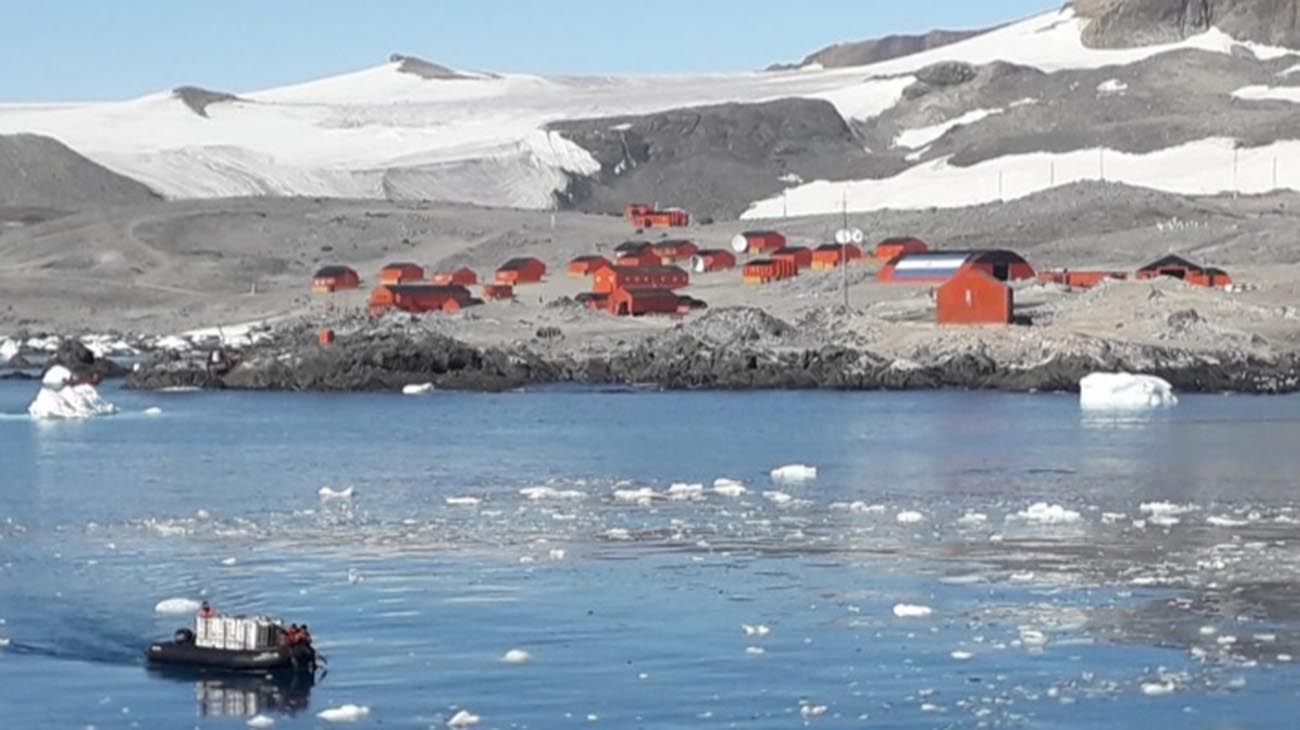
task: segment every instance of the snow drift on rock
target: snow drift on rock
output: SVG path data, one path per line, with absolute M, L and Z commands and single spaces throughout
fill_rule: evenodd
M 1177 399 L 1169 382 L 1155 376 L 1124 373 L 1099 373 L 1088 374 L 1080 380 L 1080 406 L 1086 409 L 1140 409 L 1166 407 L 1176 405 Z

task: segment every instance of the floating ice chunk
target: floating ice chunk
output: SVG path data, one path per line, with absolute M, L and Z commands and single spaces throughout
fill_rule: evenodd
M 532 486 L 519 490 L 519 494 L 532 501 L 543 501 L 547 500 L 564 501 L 582 500 L 587 494 L 578 490 L 561 490 L 546 486 Z
M 11 360 L 20 352 L 21 346 L 17 341 L 6 337 L 3 341 L 0 341 L 0 364 L 6 364 Z
M 1044 502 L 1037 502 L 1025 509 L 1008 516 L 1008 520 L 1015 520 L 1042 525 L 1050 525 L 1071 524 L 1080 521 L 1081 517 L 1080 513 L 1066 508 L 1058 504 L 1048 504 Z
M 167 350 L 175 352 L 184 352 L 192 349 L 192 345 L 190 341 L 184 338 L 174 335 L 170 335 L 154 341 L 154 346 L 156 349 Z
M 1155 376 L 1124 373 L 1099 373 L 1088 374 L 1080 380 L 1080 406 L 1086 409 L 1136 409 L 1166 407 L 1176 405 L 1177 399 L 1169 382 Z
M 619 541 L 628 541 L 632 539 L 629 530 L 622 528 L 611 528 L 605 531 L 605 536 L 608 540 Z
M 258 714 L 248 720 L 246 724 L 248 727 L 260 729 L 273 727 L 275 723 L 275 719 L 263 714 Z
M 83 419 L 116 413 L 118 409 L 115 405 L 103 399 L 96 387 L 88 383 L 68 385 L 75 378 L 68 369 L 56 364 L 46 372 L 42 380 L 42 385 L 27 410 L 32 417 L 40 419 Z
M 345 704 L 339 707 L 329 708 L 318 713 L 316 717 L 326 722 L 356 722 L 369 715 L 370 711 L 370 707 L 351 704 Z
M 532 661 L 532 655 L 527 651 L 519 649 L 509 649 L 501 658 L 501 662 L 508 664 L 524 664 Z
M 1230 635 L 1216 637 L 1216 643 L 1222 646 L 1231 646 L 1236 644 L 1238 640 L 1237 637 Z
M 1249 524 L 1248 520 L 1239 519 L 1226 516 L 1213 515 L 1206 519 L 1207 524 L 1212 526 L 1229 528 L 1236 527 L 1240 527 Z
M 555 548 L 549 550 L 548 555 L 549 559 L 555 561 L 565 560 L 566 554 L 565 549 Z
M 615 501 L 633 503 L 644 506 L 650 505 L 655 499 L 661 497 L 651 487 L 643 487 L 634 489 L 616 489 L 613 494 Z
M 930 617 L 933 612 L 932 608 L 926 605 L 899 603 L 892 608 L 894 616 L 901 618 L 923 618 Z
M 1185 514 L 1199 509 L 1193 505 L 1185 505 L 1162 501 L 1140 503 L 1139 508 L 1141 512 L 1149 515 L 1162 516 L 1175 516 Z
M 1217 627 L 1207 625 L 1200 627 L 1199 631 L 1200 635 L 1205 636 L 1212 636 L 1217 634 Z
M 193 599 L 185 598 L 169 598 L 161 601 L 156 604 L 154 609 L 155 613 L 165 615 L 178 615 L 198 612 L 201 606 L 201 602 Z
M 896 521 L 900 524 L 917 524 L 925 521 L 925 517 L 922 513 L 915 511 L 901 511 L 896 516 Z
M 746 636 L 752 636 L 763 637 L 768 636 L 771 632 L 770 627 L 762 624 L 754 625 L 742 624 L 742 630 Z
M 784 483 L 799 483 L 817 480 L 817 467 L 801 464 L 790 464 L 773 469 L 770 473 L 772 481 Z
M 354 585 L 364 580 L 364 579 L 360 572 L 353 568 L 349 568 L 346 575 L 347 581 L 350 584 Z
M 704 485 L 699 483 L 673 483 L 667 491 L 667 495 L 670 500 L 681 501 L 685 501 L 698 500 L 703 498 L 704 490 Z
M 153 416 L 157 416 L 162 415 L 163 411 L 162 408 L 156 406 L 152 406 L 147 408 L 143 411 L 144 415 Z
M 470 496 L 453 496 L 445 498 L 445 502 L 448 506 L 467 507 L 477 506 L 481 503 L 481 498 Z
M 416 396 L 429 394 L 435 391 L 434 383 L 426 382 L 418 384 L 410 384 L 403 386 L 401 391 L 403 395 Z
M 968 651 L 962 650 L 955 650 L 950 653 L 951 658 L 957 661 L 967 661 L 973 658 L 974 654 Z
M 825 705 L 818 705 L 806 704 L 801 706 L 800 713 L 802 718 L 807 719 L 823 715 L 828 711 L 828 707 Z
M 983 525 L 987 523 L 988 519 L 987 515 L 977 512 L 967 512 L 956 521 L 958 525 L 964 527 L 975 527 Z
M 1176 689 L 1176 685 L 1171 681 L 1161 681 L 1159 682 L 1145 682 L 1141 684 L 1141 689 L 1142 693 L 1148 696 L 1163 696 L 1173 693 Z
M 1280 653 L 1276 655 L 1276 660 L 1281 663 L 1289 663 L 1293 661 L 1293 655 L 1286 653 Z
M 748 646 L 745 650 L 746 655 L 756 656 L 765 654 L 765 648 L 758 646 Z
M 11 640 L 8 637 L 0 636 L 0 649 L 8 648 L 11 644 Z
M 1173 527 L 1181 522 L 1180 518 L 1172 515 L 1164 514 L 1158 514 L 1150 516 L 1149 520 L 1150 524 L 1160 527 Z
M 793 501 L 793 497 L 787 493 L 775 490 L 762 492 L 764 497 L 775 504 L 780 505 L 788 504 Z
M 738 481 L 727 478 L 719 478 L 714 481 L 713 486 L 713 491 L 722 496 L 737 498 L 743 496 L 748 491 L 744 484 Z
M 1021 628 L 1019 632 L 1019 639 L 1022 646 L 1032 649 L 1039 649 L 1045 646 L 1048 642 L 1048 638 L 1044 632 L 1034 629 Z
M 327 486 L 323 486 L 318 491 L 318 495 L 321 500 L 343 500 L 352 499 L 354 492 L 354 488 L 350 486 L 341 490 L 335 490 Z
M 457 728 L 462 728 L 474 726 L 480 723 L 481 719 L 480 717 L 471 713 L 467 710 L 461 709 L 450 718 L 447 723 L 448 727 Z
M 238 561 L 237 557 L 228 557 L 220 561 L 221 565 L 229 567 L 237 565 Z

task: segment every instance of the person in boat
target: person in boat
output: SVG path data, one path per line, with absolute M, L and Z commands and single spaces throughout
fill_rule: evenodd
M 198 611 L 198 616 L 201 618 L 211 618 L 216 616 L 216 611 L 211 606 L 208 601 L 203 601 Z
M 305 624 L 300 627 L 299 642 L 308 648 L 312 648 L 312 638 L 310 634 L 309 627 Z
M 284 633 L 284 641 L 285 645 L 292 647 L 297 645 L 301 639 L 301 633 L 298 625 L 294 622 Z

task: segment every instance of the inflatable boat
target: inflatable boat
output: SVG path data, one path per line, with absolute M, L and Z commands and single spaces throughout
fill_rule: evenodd
M 280 671 L 315 672 L 318 656 L 309 641 L 290 641 L 280 621 L 261 617 L 253 618 L 238 616 L 196 617 L 195 629 L 180 628 L 170 641 L 152 642 L 146 650 L 146 660 L 153 665 L 166 665 L 216 671 L 239 672 L 275 672 Z

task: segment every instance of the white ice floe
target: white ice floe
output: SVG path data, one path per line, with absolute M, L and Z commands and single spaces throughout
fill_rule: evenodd
M 667 496 L 670 500 L 679 501 L 690 501 L 702 499 L 704 495 L 704 485 L 700 483 L 673 483 L 667 491 Z
M 6 364 L 21 351 L 21 346 L 19 342 L 9 338 L 5 338 L 0 343 L 0 364 Z
M 569 501 L 580 500 L 586 497 L 585 493 L 579 490 L 559 489 L 547 486 L 531 486 L 519 490 L 520 495 L 532 501 Z
M 964 527 L 976 527 L 984 525 L 988 522 L 988 516 L 982 513 L 976 512 L 967 512 L 957 519 L 957 525 Z
M 564 560 L 566 556 L 566 550 L 558 548 L 549 549 L 548 556 L 549 560 L 557 561 Z
M 1081 407 L 1087 409 L 1107 409 L 1126 410 L 1167 407 L 1176 405 L 1178 401 L 1169 382 L 1156 376 L 1125 373 L 1108 373 L 1096 372 L 1083 377 L 1079 382 Z
M 604 532 L 606 539 L 613 541 L 630 541 L 632 538 L 630 531 L 624 528 L 610 528 Z
M 1019 631 L 1019 641 L 1023 647 L 1031 649 L 1042 649 L 1048 642 L 1048 638 L 1045 633 L 1037 629 L 1021 628 Z
M 1019 521 L 1039 525 L 1057 525 L 1078 523 L 1081 519 L 1081 513 L 1064 507 L 1058 504 L 1048 504 L 1044 502 L 1033 503 L 1027 508 L 1007 516 L 1008 521 Z
M 1245 526 L 1249 524 L 1248 520 L 1225 516 L 1213 515 L 1206 518 L 1206 523 L 1212 526 L 1228 528 Z
M 148 407 L 143 411 L 144 415 L 153 416 L 158 416 L 163 414 L 162 408 L 156 406 Z
M 1142 683 L 1140 688 L 1143 694 L 1149 696 L 1162 696 L 1172 694 L 1177 688 L 1174 682 L 1166 680 L 1167 681 L 1147 682 Z
M 238 561 L 237 557 L 227 557 L 220 561 L 221 565 L 228 567 L 237 565 Z
M 155 613 L 163 615 L 178 615 L 194 613 L 198 611 L 201 606 L 201 602 L 193 599 L 185 598 L 169 598 L 158 602 L 154 609 Z
M 1128 89 L 1128 85 L 1124 82 L 1118 79 L 1113 78 L 1102 82 L 1096 87 L 1097 94 L 1103 96 L 1119 95 L 1124 93 Z
M 326 501 L 335 500 L 347 500 L 352 498 L 354 494 L 354 488 L 350 486 L 340 490 L 335 490 L 328 486 L 323 486 L 318 491 L 319 498 Z
M 246 721 L 246 725 L 251 728 L 259 729 L 272 728 L 275 724 L 275 719 L 263 714 L 258 714 Z
M 753 656 L 757 656 L 765 654 L 765 648 L 758 646 L 748 646 L 745 650 L 745 654 Z
M 363 581 L 365 579 L 360 572 L 353 568 L 349 568 L 346 575 L 347 582 L 354 585 Z
M 896 516 L 896 521 L 900 524 L 917 524 L 925 521 L 925 515 L 917 511 L 901 511 Z
M 957 661 L 968 661 L 974 657 L 974 653 L 963 650 L 955 650 L 950 653 L 951 658 Z
M 713 484 L 713 491 L 717 494 L 727 497 L 736 498 L 743 496 L 748 490 L 744 484 L 736 480 L 725 478 L 717 478 Z
M 0 636 L 0 649 L 8 648 L 11 644 L 11 640 L 8 637 Z
M 930 617 L 933 613 L 933 609 L 927 605 L 899 603 L 894 606 L 892 610 L 895 617 L 902 618 L 923 618 Z
M 450 496 L 445 498 L 445 502 L 448 506 L 467 507 L 478 506 L 481 502 L 481 498 L 470 496 Z
M 644 506 L 651 504 L 654 500 L 661 497 L 651 487 L 641 487 L 633 489 L 617 489 L 613 491 L 613 496 L 616 501 L 622 502 L 633 503 Z
M 415 396 L 428 394 L 435 391 L 435 387 L 433 383 L 426 382 L 418 384 L 410 384 L 403 386 L 401 391 L 403 395 Z
M 791 464 L 772 469 L 770 473 L 772 481 L 783 483 L 800 483 L 816 480 L 818 475 L 817 467 L 803 464 Z
M 471 727 L 477 725 L 481 722 L 481 718 L 465 709 L 461 709 L 454 714 L 447 722 L 448 727 L 457 728 L 462 728 Z
M 532 661 L 532 655 L 527 651 L 520 649 L 509 649 L 501 658 L 501 662 L 508 664 L 524 664 Z
M 742 630 L 746 636 L 752 636 L 763 637 L 768 636 L 771 632 L 771 628 L 763 624 L 752 625 L 746 624 L 742 624 Z
M 1166 501 L 1152 501 L 1139 504 L 1139 511 L 1145 514 L 1155 516 L 1178 516 L 1199 510 L 1195 505 L 1173 503 Z
M 351 704 L 345 704 L 341 706 L 326 709 L 318 713 L 316 717 L 326 722 L 336 723 L 349 722 L 356 722 L 370 715 L 370 708 L 366 706 Z
M 41 386 L 27 410 L 33 418 L 44 419 L 64 419 L 77 420 L 116 413 L 118 409 L 115 405 L 103 399 L 96 387 L 88 383 L 72 384 L 75 379 L 71 371 L 60 365 L 54 365 L 47 370 L 42 378 Z
M 820 705 L 806 704 L 801 706 L 800 713 L 802 718 L 807 719 L 822 716 L 828 711 L 828 707 L 825 705 Z
M 794 498 L 785 492 L 772 490 L 768 491 L 764 491 L 762 496 L 777 505 L 785 505 L 791 503 Z

